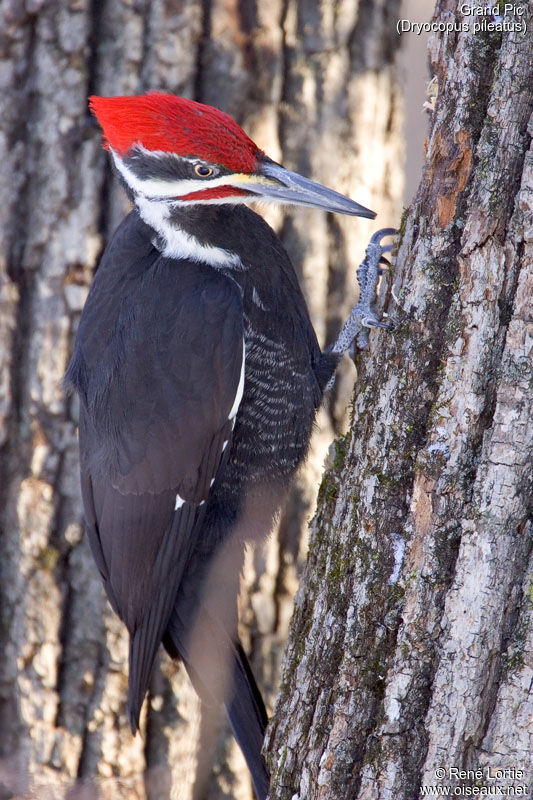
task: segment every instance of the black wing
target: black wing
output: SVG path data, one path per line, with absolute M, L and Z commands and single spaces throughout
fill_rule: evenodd
M 244 371 L 243 319 L 241 295 L 235 283 L 205 265 L 164 258 L 151 245 L 148 229 L 133 211 L 120 227 L 103 257 L 81 319 L 74 354 L 66 377 L 80 394 L 80 446 L 82 490 L 90 543 L 111 603 L 130 631 L 130 722 L 136 727 L 153 660 L 170 615 L 180 579 L 192 549 L 210 489 L 229 450 L 235 410 L 242 391 Z

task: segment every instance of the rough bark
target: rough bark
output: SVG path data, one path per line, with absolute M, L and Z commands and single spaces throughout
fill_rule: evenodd
M 201 0 L 4 0 L 1 6 L 0 201 L 0 797 L 92 797 L 117 798 L 250 798 L 250 781 L 227 735 L 218 742 L 208 719 L 200 723 L 197 700 L 181 670 L 164 657 L 154 675 L 150 697 L 142 716 L 142 735 L 132 739 L 125 718 L 127 643 L 124 628 L 109 609 L 83 534 L 78 478 L 75 404 L 62 394 L 61 383 L 77 323 L 101 250 L 126 208 L 126 201 L 109 170 L 97 127 L 86 111 L 88 94 L 127 94 L 158 88 L 213 103 L 232 114 L 271 156 L 356 198 L 388 220 L 396 218 L 401 190 L 400 103 L 391 61 L 397 41 L 393 25 L 397 4 L 337 2 Z M 280 656 L 305 543 L 300 540 L 302 524 L 313 505 L 312 481 L 302 477 L 280 528 L 264 553 L 249 554 L 242 632 L 268 696 L 272 701 L 278 680 Z M 331 219 L 317 212 L 268 212 L 299 267 L 319 335 L 330 339 L 353 300 L 355 270 L 368 235 L 368 223 Z M 343 401 L 339 398 L 320 419 L 326 433 L 314 448 L 310 471 L 316 478 L 328 433 L 341 424 Z M 210 770 L 218 746 L 216 777 Z
M 527 32 L 472 32 L 450 32 L 430 38 L 430 60 L 439 88 L 428 141 L 425 169 L 415 201 L 402 221 L 393 285 L 399 305 L 388 301 L 400 324 L 394 333 L 372 332 L 370 352 L 360 356 L 351 430 L 339 440 L 320 492 L 318 511 L 311 528 L 310 552 L 297 599 L 284 661 L 282 686 L 267 740 L 274 776 L 271 799 L 414 800 L 428 787 L 447 787 L 458 796 L 510 794 L 529 797 L 533 780 L 531 764 L 533 649 L 532 607 L 533 319 L 533 150 L 533 41 L 528 3 L 516 3 L 513 21 L 527 20 Z M 464 22 L 456 2 L 438 2 L 435 22 Z

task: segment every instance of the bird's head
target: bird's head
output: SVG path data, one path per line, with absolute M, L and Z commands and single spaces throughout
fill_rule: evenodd
M 260 150 L 231 117 L 215 108 L 176 96 L 155 92 L 139 96 L 103 98 L 94 96 L 90 98 L 90 107 L 103 129 L 105 146 L 111 153 L 119 171 L 135 197 L 184 206 L 219 203 L 238 203 L 260 200 L 316 207 L 324 210 L 371 218 L 376 215 L 347 197 L 286 169 L 270 159 Z

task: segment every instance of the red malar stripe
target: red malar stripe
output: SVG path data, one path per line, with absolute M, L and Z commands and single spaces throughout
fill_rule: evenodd
M 178 199 L 185 201 L 216 199 L 235 196 L 247 196 L 249 193 L 245 190 L 229 186 L 220 186 L 218 187 L 208 188 L 187 194 L 179 197 Z

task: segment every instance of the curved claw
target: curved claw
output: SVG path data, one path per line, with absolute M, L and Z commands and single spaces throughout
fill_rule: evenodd
M 387 236 L 393 236 L 398 234 L 397 229 L 391 228 L 385 228 L 379 230 L 372 235 L 370 242 L 370 244 L 375 244 L 380 243 L 381 239 Z M 390 250 L 390 245 L 387 246 Z
M 360 321 L 363 326 L 368 328 L 377 327 L 390 331 L 394 330 L 396 326 L 391 320 L 386 322 L 377 318 L 371 317 L 365 317 Z

